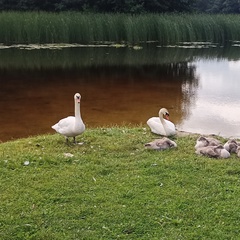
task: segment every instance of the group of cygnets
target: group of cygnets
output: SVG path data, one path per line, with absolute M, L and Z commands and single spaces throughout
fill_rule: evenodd
M 234 139 L 230 139 L 223 145 L 219 140 L 212 137 L 207 137 L 201 136 L 197 139 L 195 147 L 195 153 L 199 155 L 205 156 L 213 158 L 229 158 L 231 153 L 236 153 L 239 158 L 240 156 L 240 142 L 239 142 Z M 158 150 L 164 150 L 177 147 L 177 143 L 173 141 L 166 137 L 162 137 L 164 138 L 154 140 L 154 141 L 145 144 L 145 147 L 148 148 Z
M 163 150 L 177 147 L 177 144 L 173 141 L 166 137 L 176 135 L 176 130 L 175 126 L 169 119 L 169 111 L 165 108 L 160 108 L 158 117 L 152 117 L 147 120 L 147 124 L 150 128 L 153 133 L 164 136 L 164 137 L 145 144 L 145 147 L 156 150 Z M 200 136 L 197 140 L 195 147 L 197 154 L 215 158 L 229 158 L 231 153 L 236 153 L 239 158 L 240 156 L 240 143 L 233 139 L 228 140 L 223 146 L 220 141 L 214 138 Z M 75 116 L 71 116 L 61 119 L 59 122 L 52 126 L 52 128 L 65 137 L 67 142 L 69 137 L 73 137 L 74 143 L 76 143 L 75 137 L 81 134 L 85 131 L 85 125 L 81 117 L 80 106 L 81 96 L 78 92 L 74 96 L 74 110 Z
M 198 138 L 195 146 L 196 152 L 197 154 L 202 155 L 209 157 L 216 158 L 229 158 L 231 153 L 236 153 L 239 158 L 240 156 L 240 142 L 238 142 L 234 139 L 229 139 L 223 146 L 222 143 L 220 141 L 214 138 L 208 137 L 204 137 L 202 136 Z
M 207 137 L 201 136 L 196 140 L 195 151 L 196 154 L 205 156 L 213 158 L 229 158 L 231 153 L 236 153 L 239 158 L 240 156 L 240 143 L 234 139 L 230 139 L 223 145 L 219 140 L 212 137 Z M 153 133 L 154 133 L 166 136 L 176 135 L 175 125 L 168 120 L 169 114 L 168 110 L 166 108 L 162 108 L 159 112 L 159 117 L 153 117 L 148 120 L 147 123 Z M 177 147 L 177 143 L 173 141 L 166 137 L 162 137 L 164 138 L 154 140 L 154 141 L 145 144 L 145 147 L 148 148 L 158 150 L 163 150 Z M 166 116 L 167 120 L 163 118 Z

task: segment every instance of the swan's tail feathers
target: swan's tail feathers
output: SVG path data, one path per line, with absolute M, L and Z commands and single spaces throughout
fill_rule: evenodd
M 53 125 L 50 127 L 56 131 L 58 131 L 58 125 L 56 124 L 54 125 Z

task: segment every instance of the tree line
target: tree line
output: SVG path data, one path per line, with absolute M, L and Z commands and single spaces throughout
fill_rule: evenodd
M 13 10 L 16 11 L 51 11 L 55 12 L 64 11 L 80 11 L 84 12 L 113 13 L 129 13 L 133 14 L 144 13 L 179 13 L 183 12 L 206 13 L 231 13 L 235 14 L 240 13 L 240 0 L 39 0 L 0 0 L 0 10 L 3 11 Z
M 194 11 L 208 13 L 221 13 L 232 14 L 236 14 L 240 13 L 240 1 L 238 0 L 197 0 L 193 3 L 193 7 Z

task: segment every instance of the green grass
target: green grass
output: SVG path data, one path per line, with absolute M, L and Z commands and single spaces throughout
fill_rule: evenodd
M 59 135 L 47 135 L 18 140 L 0 144 L 0 239 L 7 239 L 143 239 L 238 239 L 240 232 L 239 228 L 240 216 L 239 210 L 240 178 L 240 161 L 234 154 L 227 160 L 211 159 L 195 155 L 194 147 L 197 136 L 175 137 L 179 148 L 160 152 L 144 149 L 144 143 L 157 137 L 142 127 L 116 127 L 88 129 L 82 136 L 78 137 L 78 141 L 84 141 L 83 145 L 67 145 L 64 138 Z M 74 157 L 66 157 L 63 153 L 71 153 Z M 30 165 L 24 165 L 28 160 Z
M 16 44 L 21 43 L 25 44 L 48 43 L 77 43 L 84 44 L 104 42 L 111 42 L 120 43 L 125 42 L 131 44 L 137 44 L 141 42 L 156 41 L 161 45 L 174 44 L 184 41 L 206 41 L 219 43 L 223 44 L 227 41 L 240 41 L 240 15 L 223 15 L 191 14 L 143 14 L 139 15 L 119 14 L 101 14 L 91 13 L 69 12 L 52 13 L 42 12 L 0 12 L 0 43 L 9 44 Z

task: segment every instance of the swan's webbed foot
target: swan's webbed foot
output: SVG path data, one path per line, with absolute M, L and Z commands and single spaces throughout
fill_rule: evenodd
M 85 143 L 81 142 L 77 142 L 74 136 L 73 139 L 73 143 L 77 145 L 83 145 Z
M 66 138 L 66 144 L 69 144 L 67 145 L 71 144 L 71 143 L 68 137 L 64 137 Z M 75 137 L 73 137 L 73 144 L 77 144 Z
M 79 142 L 77 142 L 75 137 L 73 137 L 73 144 L 83 145 L 83 142 L 77 143 Z M 71 144 L 71 143 L 68 137 L 64 137 L 66 138 L 66 144 L 69 144 L 67 145 Z

